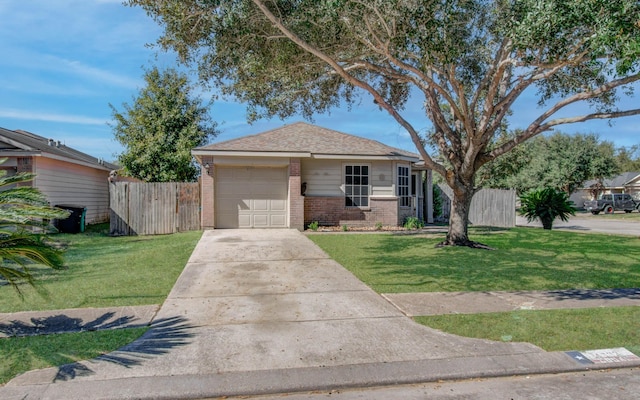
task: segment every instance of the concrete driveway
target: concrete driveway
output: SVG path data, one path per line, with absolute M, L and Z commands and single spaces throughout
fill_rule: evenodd
M 581 216 L 571 217 L 566 223 L 558 219 L 553 223 L 553 229 L 564 230 L 589 233 L 590 232 L 623 235 L 640 235 L 640 222 L 636 221 L 629 221 L 608 219 L 604 219 L 600 217 L 585 215 L 579 215 Z M 525 217 L 516 216 L 516 225 L 521 226 L 543 227 L 539 221 L 528 222 Z
M 433 381 L 444 379 L 497 376 L 581 370 L 586 368 L 562 352 L 548 353 L 530 344 L 494 342 L 457 337 L 419 325 L 363 284 L 297 230 L 216 230 L 205 232 L 173 289 L 158 313 L 150 331 L 139 340 L 120 350 L 95 359 L 62 367 L 30 372 L 16 378 L 0 390 L 2 399 L 60 398 L 71 399 L 192 398 L 273 393 Z

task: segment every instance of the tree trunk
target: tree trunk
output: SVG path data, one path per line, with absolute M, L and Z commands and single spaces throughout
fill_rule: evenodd
M 553 222 L 553 218 L 546 216 L 547 217 L 542 217 L 540 218 L 543 226 L 543 229 L 547 230 L 551 230 L 552 228 Z
M 467 246 L 469 242 L 468 235 L 468 225 L 470 206 L 473 195 L 473 190 L 463 189 L 465 190 L 454 190 L 454 195 L 452 201 L 449 225 L 445 245 L 463 246 Z
M 453 194 L 448 231 L 446 240 L 440 243 L 437 247 L 450 246 L 464 246 L 476 248 L 492 249 L 485 245 L 469 240 L 468 233 L 469 215 L 471 203 L 475 190 L 471 184 L 454 189 Z

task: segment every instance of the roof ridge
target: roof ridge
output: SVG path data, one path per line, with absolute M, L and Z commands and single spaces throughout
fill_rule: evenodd
M 348 133 L 302 121 L 297 121 L 262 132 L 214 143 L 193 149 L 199 151 L 213 150 L 235 152 L 245 151 L 252 152 L 305 152 L 317 154 L 350 155 L 373 155 L 400 156 L 420 159 L 417 153 L 391 146 L 377 140 Z
M 10 139 L 23 144 L 25 148 L 29 148 L 33 151 L 38 151 L 68 158 L 72 160 L 88 163 L 108 169 L 117 169 L 116 165 L 73 148 L 66 145 L 62 141 L 44 137 L 28 131 L 22 130 L 12 130 L 0 127 L 0 135 L 5 135 Z

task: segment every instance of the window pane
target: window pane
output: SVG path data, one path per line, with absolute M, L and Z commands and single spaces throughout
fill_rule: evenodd
M 358 186 L 354 186 L 353 188 L 353 192 L 354 196 L 359 196 L 361 194 L 360 189 L 360 187 Z
M 368 182 L 368 178 L 367 176 L 363 176 L 361 179 L 361 183 L 364 185 L 368 185 L 369 184 Z
M 353 177 L 349 175 L 345 177 L 345 182 L 348 186 L 349 185 L 353 184 Z
M 361 202 L 360 206 L 364 207 L 368 207 L 368 197 L 363 197 L 361 198 Z
M 360 185 L 361 180 L 360 176 L 354 176 L 353 180 L 353 184 L 358 185 Z
M 362 175 L 367 175 L 369 174 L 368 170 L 368 166 L 362 166 Z
M 354 175 L 359 175 L 360 173 L 360 166 L 355 166 L 354 165 L 353 170 Z
M 351 207 L 353 206 L 353 202 L 351 198 L 350 197 L 346 197 L 345 200 L 345 206 L 347 207 Z
M 352 166 L 346 166 L 345 173 L 349 175 L 351 175 L 353 173 Z
M 345 189 L 345 194 L 349 196 L 353 194 L 353 190 L 352 192 L 353 187 L 351 186 L 346 186 Z

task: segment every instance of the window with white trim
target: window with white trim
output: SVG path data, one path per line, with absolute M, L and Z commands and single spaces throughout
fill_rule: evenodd
M 369 207 L 369 165 L 344 165 L 345 199 L 345 207 Z
M 396 193 L 399 198 L 399 203 L 401 207 L 411 207 L 410 182 L 409 167 L 405 166 L 397 166 L 397 178 Z

